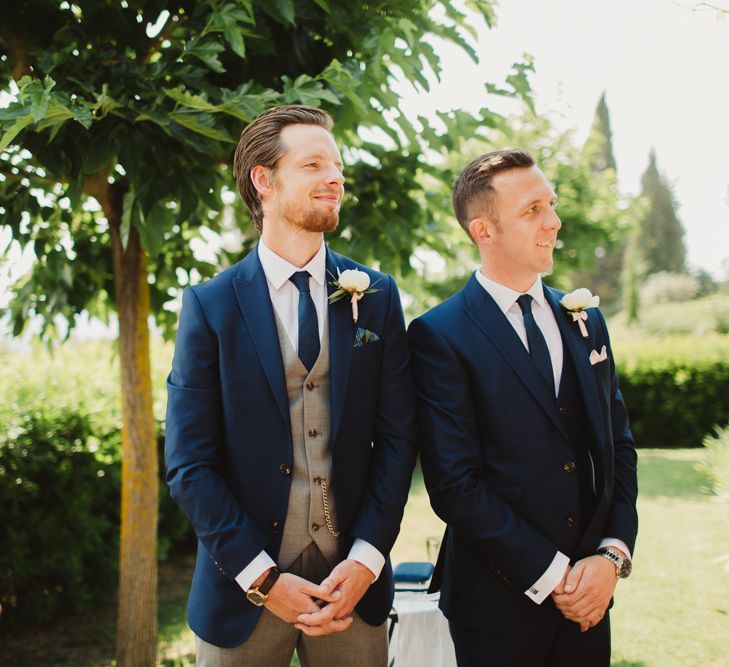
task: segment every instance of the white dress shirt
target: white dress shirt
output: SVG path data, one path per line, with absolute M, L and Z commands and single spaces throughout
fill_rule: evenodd
M 561 335 L 554 314 L 544 294 L 541 276 L 537 276 L 536 280 L 525 293 L 533 296 L 532 307 L 533 316 L 545 339 L 550 355 L 554 376 L 555 396 L 558 396 L 564 357 L 564 353 Z M 527 350 L 528 346 L 526 331 L 522 312 L 517 300 L 522 293 L 500 284 L 486 277 L 478 268 L 475 272 L 476 279 L 494 300 L 514 329 Z M 552 592 L 561 581 L 569 564 L 569 556 L 557 551 L 551 564 L 538 580 L 523 593 L 537 604 L 541 604 Z M 600 546 L 613 546 L 621 550 L 630 558 L 631 554 L 624 542 L 616 538 L 606 538 L 601 541 Z
M 325 320 L 328 312 L 328 297 L 326 283 L 326 248 L 323 242 L 314 257 L 302 268 L 296 267 L 272 251 L 260 240 L 257 251 L 266 277 L 272 305 L 282 324 L 294 349 L 298 353 L 298 315 L 299 291 L 289 279 L 297 271 L 308 271 L 310 275 L 310 291 L 317 313 L 320 341 L 323 334 Z M 371 570 L 376 581 L 385 563 L 385 558 L 376 548 L 364 540 L 356 538 L 347 557 L 361 563 Z M 249 589 L 254 581 L 267 569 L 276 565 L 268 553 L 262 550 L 235 578 L 237 583 L 245 590 Z

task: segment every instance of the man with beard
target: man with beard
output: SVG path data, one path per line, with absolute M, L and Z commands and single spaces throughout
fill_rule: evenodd
M 330 131 L 333 120 L 322 110 L 296 105 L 268 109 L 243 130 L 233 163 L 238 187 L 260 235 L 259 245 L 242 260 L 207 283 L 185 289 L 168 391 L 166 458 L 168 483 L 173 497 L 190 518 L 199 540 L 187 617 L 196 637 L 197 665 L 288 667 L 295 648 L 303 665 L 385 666 L 387 657 L 385 622 L 393 600 L 393 580 L 388 554 L 397 536 L 415 459 L 414 402 L 402 311 L 394 279 L 329 250 L 322 233 L 336 229 L 343 192 L 342 160 Z

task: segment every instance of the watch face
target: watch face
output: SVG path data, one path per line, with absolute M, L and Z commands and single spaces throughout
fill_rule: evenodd
M 263 606 L 266 601 L 268 596 L 263 594 L 257 589 L 254 588 L 248 591 L 246 595 L 247 599 L 253 604 L 257 606 Z
M 627 558 L 625 558 L 620 569 L 620 578 L 627 578 L 631 574 L 632 570 L 632 565 L 631 561 Z

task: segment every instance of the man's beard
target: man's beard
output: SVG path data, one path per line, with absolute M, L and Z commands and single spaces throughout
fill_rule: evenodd
M 304 210 L 300 207 L 292 203 L 288 203 L 283 207 L 282 215 L 286 222 L 296 228 L 310 232 L 329 232 L 334 230 L 338 226 L 339 216 L 338 209 L 322 210 L 318 210 L 311 208 Z

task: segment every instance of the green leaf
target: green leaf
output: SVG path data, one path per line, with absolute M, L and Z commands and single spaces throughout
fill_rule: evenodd
M 201 37 L 195 37 L 187 45 L 185 49 L 186 53 L 199 59 L 215 72 L 220 73 L 226 72 L 225 70 L 217 55 L 224 51 L 225 47 L 211 39 L 207 39 L 203 42 Z
M 245 50 L 245 44 L 240 30 L 236 24 L 226 24 L 224 31 L 224 35 L 226 40 L 236 54 L 241 58 L 245 58 L 246 53 Z
M 172 112 L 168 116 L 176 122 L 186 128 L 194 132 L 215 140 L 230 143 L 237 143 L 229 135 L 213 126 L 214 121 L 208 114 L 180 112 Z
M 335 105 L 339 105 L 340 101 L 332 91 L 324 87 L 322 83 L 303 73 L 294 81 L 285 75 L 281 77 L 284 84 L 283 101 L 288 104 L 299 103 L 319 107 L 322 101 L 325 101 Z
M 17 119 L 13 125 L 3 134 L 0 140 L 0 151 L 5 150 L 16 136 L 24 129 L 33 122 L 33 117 L 29 114 Z
M 286 22 L 292 25 L 296 24 L 294 20 L 295 16 L 294 0 L 273 0 L 273 6 L 276 11 L 284 20 Z
M 153 258 L 157 256 L 164 241 L 165 233 L 170 223 L 167 211 L 160 204 L 156 204 L 143 218 L 144 224 L 139 228 L 140 240 L 149 257 Z
M 55 85 L 55 81 L 50 76 L 46 76 L 42 88 L 39 82 L 35 82 L 37 85 L 28 86 L 28 95 L 31 100 L 31 115 L 37 124 L 45 115 L 50 99 L 50 92 Z
M 193 94 L 187 91 L 182 86 L 172 89 L 163 88 L 163 90 L 166 95 L 182 106 L 201 111 L 209 111 L 214 112 L 220 110 L 217 106 L 212 104 L 201 96 Z
M 332 11 L 330 6 L 328 0 L 314 0 L 315 3 L 323 10 L 328 14 L 332 15 Z

